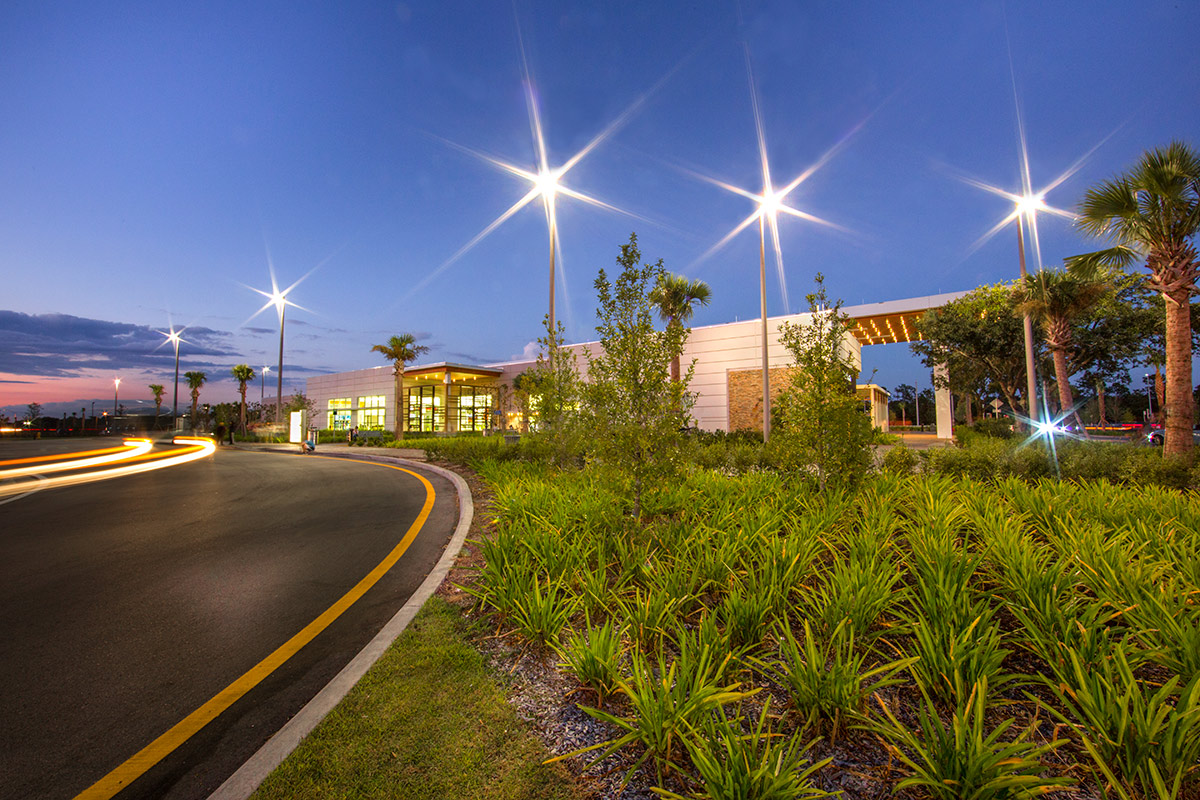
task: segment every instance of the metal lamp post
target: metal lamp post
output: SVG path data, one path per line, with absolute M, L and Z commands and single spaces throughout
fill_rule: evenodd
M 113 416 L 115 421 L 117 416 L 118 404 L 118 395 L 119 385 L 122 379 L 118 377 L 114 379 L 114 409 Z
M 760 299 L 761 321 L 761 339 L 763 428 L 763 442 L 769 441 L 771 424 L 771 405 L 768 348 L 768 328 L 765 284 L 765 202 L 763 212 L 759 217 L 760 247 Z
M 278 364 L 277 387 L 276 418 L 276 424 L 282 422 L 282 381 L 284 345 L 284 332 L 286 301 L 286 293 L 277 293 L 271 298 L 278 309 L 280 329 L 280 338 Z
M 176 421 L 178 417 L 178 395 L 179 373 L 179 347 L 181 339 L 178 333 L 172 327 L 166 338 L 173 344 L 174 350 L 174 380 L 173 395 L 172 430 L 176 425 Z
M 1032 318 L 1027 311 L 1023 316 L 1025 359 L 1027 386 L 1027 405 L 1030 418 L 1036 423 L 1038 417 L 1033 337 Z M 1020 279 L 1023 284 L 1027 276 L 1024 241 L 1024 216 L 1028 211 L 1032 211 L 1043 205 L 1040 197 L 1025 196 L 1017 202 L 1017 223 Z

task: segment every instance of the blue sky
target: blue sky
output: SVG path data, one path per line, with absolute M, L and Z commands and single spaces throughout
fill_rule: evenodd
M 250 288 L 298 283 L 287 318 L 286 392 L 309 375 L 383 364 L 370 346 L 409 331 L 432 349 L 427 359 L 493 363 L 526 353 L 547 308 L 548 238 L 541 202 L 532 202 L 450 264 L 456 253 L 521 198 L 531 185 L 478 156 L 536 171 L 522 54 L 541 114 L 548 161 L 556 167 L 609 131 L 562 179 L 565 185 L 626 213 L 562 197 L 557 205 L 561 248 L 558 313 L 573 341 L 593 338 L 595 271 L 612 266 L 620 245 L 636 230 L 645 257 L 711 284 L 714 297 L 695 325 L 758 315 L 758 242 L 752 228 L 710 252 L 755 206 L 705 178 L 759 192 L 762 186 L 747 59 L 752 67 L 772 177 L 778 187 L 820 163 L 786 202 L 832 225 L 779 218 L 787 305 L 772 256 L 767 289 L 770 314 L 799 310 L 816 271 L 847 304 L 920 296 L 1009 279 L 1017 272 L 1015 230 L 978 242 L 1012 204 L 961 179 L 967 177 L 1012 191 L 1020 190 L 1019 104 L 1035 190 L 1092 154 L 1046 197 L 1050 205 L 1071 209 L 1089 185 L 1129 167 L 1144 150 L 1178 137 L 1197 145 L 1200 87 L 1200 5 L 1175 2 L 840 3 L 796 2 L 449 2 L 431 3 L 11 3 L 0 10 L 0 350 L 0 408 L 36 401 L 64 410 L 111 398 L 112 378 L 121 377 L 123 402 L 149 401 L 148 383 L 170 383 L 174 355 L 155 331 L 186 326 L 180 368 L 208 371 L 204 400 L 233 400 L 232 364 L 275 364 L 278 320 Z M 886 386 L 927 379 L 903 346 L 866 349 L 864 367 Z M 1092 247 L 1064 218 L 1041 217 L 1041 260 L 1049 265 Z

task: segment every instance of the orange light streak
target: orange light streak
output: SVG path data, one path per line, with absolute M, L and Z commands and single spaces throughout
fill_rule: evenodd
M 28 480 L 6 485 L 0 485 L 0 496 L 5 496 L 100 481 L 177 466 L 209 456 L 216 451 L 216 443 L 211 439 L 200 437 L 176 437 L 173 443 L 185 445 L 176 450 L 151 452 L 152 444 L 147 440 L 129 440 L 135 443 L 134 451 L 121 465 L 85 473 Z M 1 477 L 8 477 L 12 472 L 5 472 Z M 34 474 L 46 471 L 34 469 Z

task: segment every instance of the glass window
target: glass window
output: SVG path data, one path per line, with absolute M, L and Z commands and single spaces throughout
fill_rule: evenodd
M 433 385 L 410 387 L 407 391 L 408 399 L 408 430 L 416 432 L 436 432 L 445 430 L 445 410 L 441 398 L 437 393 L 437 386 Z
M 358 428 L 361 430 L 383 430 L 385 425 L 385 408 L 359 408 L 358 415 Z
M 378 395 L 374 396 L 360 396 L 358 399 L 358 408 L 383 408 L 386 404 L 386 400 L 384 395 Z
M 480 432 L 492 429 L 495 425 L 494 414 L 496 407 L 496 392 L 495 388 L 466 385 L 449 387 L 450 401 L 451 408 L 455 415 L 456 429 L 461 432 L 475 431 Z
M 348 430 L 350 427 L 351 415 L 351 398 L 333 398 L 328 401 L 328 428 L 336 430 Z

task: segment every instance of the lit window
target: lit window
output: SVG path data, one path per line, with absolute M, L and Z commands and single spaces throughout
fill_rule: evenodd
M 351 413 L 351 398 L 333 398 L 328 401 L 328 428 L 336 430 L 348 430 L 350 427 Z

